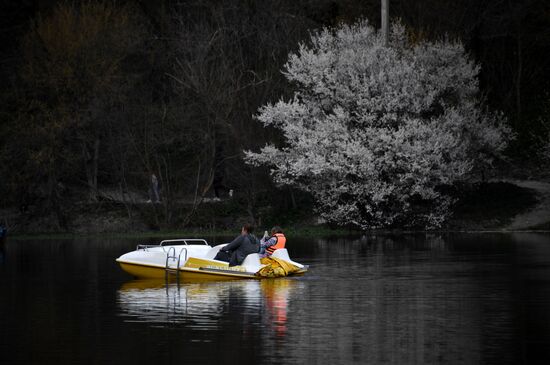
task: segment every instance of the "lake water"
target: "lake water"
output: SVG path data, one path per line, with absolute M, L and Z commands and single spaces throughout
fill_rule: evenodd
M 119 269 L 114 259 L 145 241 L 131 239 L 11 240 L 0 251 L 0 363 L 11 364 L 157 364 L 161 363 L 296 364 L 434 364 L 517 364 L 550 363 L 550 234 L 512 234 L 381 235 L 351 238 L 300 240 L 289 237 L 288 246 L 293 260 L 310 265 L 310 271 L 302 277 L 258 281 L 250 280 L 225 282 L 166 284 L 162 282 L 137 281 Z

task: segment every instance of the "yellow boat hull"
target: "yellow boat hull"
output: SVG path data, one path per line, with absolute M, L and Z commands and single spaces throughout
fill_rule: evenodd
M 174 278 L 178 275 L 180 280 L 187 281 L 229 280 L 242 279 L 262 279 L 265 278 L 242 270 L 240 266 L 232 267 L 217 263 L 213 266 L 211 261 L 195 258 L 190 258 L 184 267 L 179 268 L 179 275 L 175 269 L 166 271 L 165 267 L 124 262 L 119 261 L 120 267 L 126 272 L 135 277 L 145 279 L 165 279 L 168 273 L 168 278 Z M 299 275 L 304 273 L 308 270 L 304 269 L 292 274 Z
M 180 280 L 190 280 L 194 281 L 201 280 L 223 280 L 246 279 L 262 279 L 252 273 L 245 272 L 241 267 L 229 267 L 228 264 L 217 263 L 213 266 L 211 261 L 197 258 L 189 258 L 185 266 L 180 268 L 178 273 L 175 269 L 166 271 L 165 267 L 124 262 L 118 261 L 122 269 L 128 273 L 138 278 L 144 278 L 157 279 L 166 278 L 166 276 L 173 277 L 179 276 Z
M 119 262 L 120 267 L 126 272 L 131 275 L 138 278 L 145 278 L 158 279 L 165 278 L 166 274 L 164 267 L 158 267 L 131 263 Z

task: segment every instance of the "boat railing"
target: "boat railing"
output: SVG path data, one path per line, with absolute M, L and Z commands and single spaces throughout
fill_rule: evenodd
M 182 256 L 182 254 L 185 253 L 184 258 L 184 263 L 186 262 L 188 257 L 187 252 L 187 248 L 184 247 L 180 250 L 178 255 L 176 257 L 176 250 L 174 246 L 171 246 L 168 251 L 166 257 L 165 266 L 166 278 L 168 277 L 168 273 L 170 272 L 174 272 L 175 271 L 177 279 L 179 280 L 179 271 L 182 261 L 181 262 Z M 177 265 L 176 267 L 172 267 L 169 263 L 169 262 L 171 258 L 174 262 L 177 258 Z
M 176 258 L 177 260 L 176 252 L 174 247 L 170 247 L 167 254 L 165 264 L 165 272 L 167 276 L 169 271 L 169 270 L 173 269 L 169 266 L 169 261 L 171 258 L 173 262 Z
M 186 249 L 185 247 L 181 249 L 179 254 L 178 257 L 178 264 L 177 262 L 178 273 L 179 275 L 179 270 L 181 261 L 182 253 L 185 252 L 184 263 L 187 261 L 188 256 L 187 251 L 187 247 Z
M 203 239 L 199 239 L 191 238 L 192 239 L 186 238 L 182 238 L 184 239 L 174 239 L 164 240 L 160 242 L 160 246 L 164 246 L 163 245 L 168 243 L 168 244 L 176 242 L 182 242 L 186 245 L 188 245 L 192 242 L 198 242 L 208 245 L 207 241 Z
M 193 239 L 186 238 L 182 239 L 174 239 L 164 240 L 162 241 L 158 244 L 139 244 L 136 246 L 136 250 L 143 250 L 147 251 L 150 248 L 156 248 L 164 246 L 167 244 L 181 242 L 185 245 L 189 245 L 194 242 L 197 242 L 208 246 L 208 244 L 206 240 L 202 239 Z M 162 249 L 166 252 L 164 248 Z
M 148 248 L 156 248 L 160 246 L 157 244 L 139 244 L 136 246 L 136 250 L 143 250 L 147 251 Z

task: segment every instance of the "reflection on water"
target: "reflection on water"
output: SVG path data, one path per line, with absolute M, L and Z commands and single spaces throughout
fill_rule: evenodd
M 229 305 L 231 298 L 239 297 L 239 310 L 243 310 L 260 315 L 266 313 L 265 324 L 271 323 L 277 336 L 284 336 L 286 332 L 287 309 L 289 295 L 292 289 L 296 286 L 296 282 L 289 278 L 277 279 L 228 281 L 215 281 L 171 283 L 160 280 L 136 280 L 128 282 L 122 285 L 118 292 L 117 302 L 120 308 L 120 315 L 127 321 L 133 321 L 144 322 L 159 326 L 185 323 L 187 327 L 199 330 L 207 330 L 216 328 Z
M 471 234 L 423 235 L 372 235 L 350 238 L 288 239 L 293 259 L 310 266 L 310 271 L 302 277 L 241 281 L 169 283 L 133 280 L 115 264 L 114 258 L 135 248 L 137 241 L 101 240 L 10 241 L 4 248 L 5 261 L 0 265 L 0 329 L 5 336 L 0 336 L 1 360 L 9 364 L 144 363 L 167 363 L 310 364 L 455 364 L 485 363 L 489 364 L 550 363 L 550 234 Z
M 272 323 L 275 330 L 275 335 L 280 338 L 285 337 L 287 330 L 286 324 L 287 320 L 287 309 L 289 297 L 292 288 L 293 281 L 285 279 L 281 280 L 273 279 L 267 279 L 260 282 L 265 301 L 265 306 L 267 313 L 267 315 L 265 319 L 267 323 Z
M 300 348 L 289 346 L 293 357 L 309 362 L 357 363 L 362 361 L 376 363 L 474 363 L 511 359 L 512 364 L 517 357 L 515 342 L 519 333 L 515 321 L 514 297 L 517 289 L 509 277 L 514 269 L 506 259 L 511 254 L 505 240 L 494 241 L 462 242 L 458 239 L 446 240 L 439 235 L 415 236 L 383 236 L 364 236 L 354 240 L 345 239 L 317 240 L 315 259 L 307 287 L 307 308 L 302 308 L 302 321 L 309 324 L 296 334 L 296 343 L 307 343 L 316 350 L 305 357 Z M 323 328 L 327 323 L 333 323 L 331 331 Z

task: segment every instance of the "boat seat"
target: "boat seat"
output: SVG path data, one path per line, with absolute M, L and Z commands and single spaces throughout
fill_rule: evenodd
M 248 272 L 256 272 L 263 266 L 260 261 L 260 256 L 258 253 L 254 253 L 246 256 L 245 260 L 243 262 L 240 266 L 241 266 L 245 267 Z
M 279 249 L 275 250 L 271 256 L 272 257 L 278 258 L 288 262 L 300 268 L 302 268 L 305 266 L 301 264 L 293 261 L 290 258 L 288 252 L 286 248 L 281 248 L 283 249 Z
M 276 250 L 275 250 L 272 255 L 272 257 L 276 257 L 286 261 L 291 262 L 288 252 L 286 248 L 281 248 Z

